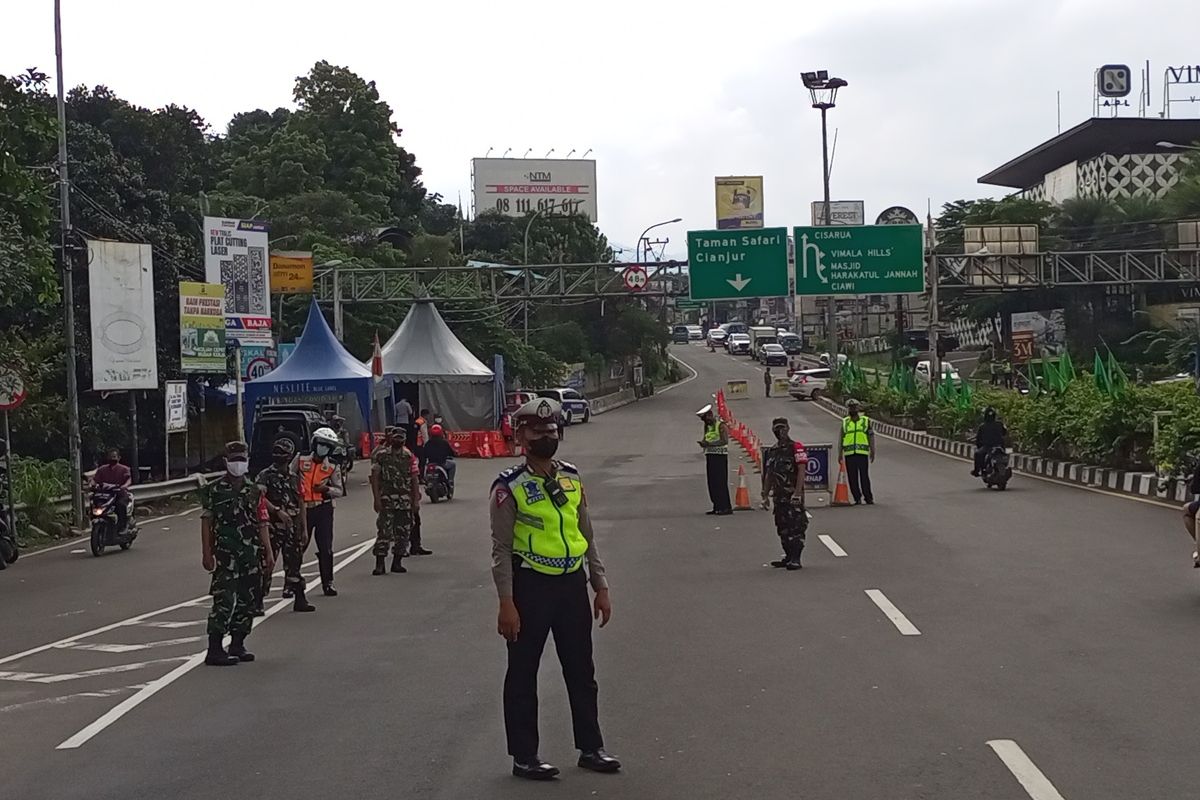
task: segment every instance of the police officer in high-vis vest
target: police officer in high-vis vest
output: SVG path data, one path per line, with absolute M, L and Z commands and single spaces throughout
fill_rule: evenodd
M 322 589 L 324 596 L 337 596 L 337 591 L 333 585 L 333 575 L 334 499 L 345 495 L 340 469 L 331 458 L 341 443 L 336 433 L 329 428 L 321 427 L 312 434 L 312 453 L 299 458 L 297 464 L 299 478 L 301 499 L 304 503 L 310 538 L 315 541 Z
M 505 727 L 514 776 L 536 780 L 552 780 L 560 770 L 539 758 L 537 673 L 548 634 L 553 634 L 569 697 L 579 767 L 606 774 L 620 770 L 620 762 L 605 752 L 598 721 L 597 694 L 592 653 L 592 625 L 595 618 L 603 628 L 612 616 L 604 565 L 597 551 L 581 477 L 573 465 L 554 459 L 559 442 L 560 403 L 537 397 L 513 413 L 516 441 L 524 448 L 526 462 L 502 472 L 492 486 L 489 508 L 493 543 L 492 571 L 499 598 L 498 631 L 508 642 L 508 664 L 503 693 Z M 589 601 L 588 584 L 596 595 Z
M 848 415 L 842 419 L 839 456 L 845 462 L 849 487 L 856 506 L 864 501 L 870 506 L 874 501 L 869 471 L 869 466 L 875 459 L 874 433 L 869 418 L 860 413 L 860 407 L 857 400 L 852 399 L 847 402 Z
M 698 443 L 705 455 L 706 465 L 707 486 L 712 508 L 707 515 L 729 515 L 733 513 L 729 495 L 728 482 L 729 471 L 728 462 L 728 432 L 710 404 L 703 407 L 696 412 L 703 425 L 703 434 Z

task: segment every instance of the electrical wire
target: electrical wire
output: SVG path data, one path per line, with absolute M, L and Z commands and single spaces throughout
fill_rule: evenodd
M 105 218 L 139 243 L 153 245 L 131 227 L 105 208 L 84 191 L 73 185 L 71 188 L 72 194 L 79 196 Z M 168 263 L 175 267 L 176 271 L 183 276 L 197 278 L 201 280 L 205 279 L 204 270 L 196 266 L 182 264 L 164 248 L 157 247 L 158 254 Z M 93 234 L 84 234 L 96 238 Z M 75 227 L 82 232 L 81 228 Z

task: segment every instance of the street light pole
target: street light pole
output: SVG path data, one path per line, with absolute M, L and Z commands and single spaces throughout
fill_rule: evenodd
M 642 259 L 643 252 L 642 247 L 642 242 L 647 240 L 647 235 L 649 231 L 662 226 L 682 222 L 682 218 L 677 218 L 657 223 L 647 227 L 638 238 L 636 247 L 635 258 L 635 262 L 640 263 Z M 647 246 L 645 252 L 649 253 L 649 246 L 647 241 Z
M 532 215 L 527 223 L 524 233 L 524 255 L 523 259 L 525 291 L 526 297 L 522 302 L 523 322 L 523 342 L 528 345 L 529 335 L 529 301 L 528 296 L 531 282 L 528 269 L 529 259 L 529 232 L 534 221 L 544 213 L 554 209 L 556 202 L 552 202 L 544 208 L 539 209 Z
M 58 152 L 58 167 L 60 206 L 60 239 L 59 260 L 63 284 L 68 421 L 68 443 L 71 473 L 71 493 L 73 517 L 76 528 L 83 528 L 84 522 L 81 451 L 81 432 L 78 402 L 79 396 L 76 360 L 75 320 L 72 258 L 69 251 L 71 234 L 70 207 L 70 191 L 67 146 L 65 102 L 63 70 L 61 20 L 61 0 L 54 0 L 54 24 L 57 82 Z

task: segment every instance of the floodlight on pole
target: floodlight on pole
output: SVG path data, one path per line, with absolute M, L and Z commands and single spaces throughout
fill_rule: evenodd
M 1169 149 L 1175 149 L 1193 151 L 1200 151 L 1200 146 L 1194 145 L 1186 145 L 1168 141 L 1158 141 L 1155 146 L 1160 148 Z

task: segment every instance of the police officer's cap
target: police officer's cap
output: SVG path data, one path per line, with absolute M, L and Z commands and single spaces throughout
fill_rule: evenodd
M 846 404 L 847 408 L 859 408 L 861 403 L 856 399 L 849 399 Z
M 713 407 L 710 403 L 700 409 L 696 412 L 696 416 L 702 417 L 709 413 L 713 411 Z
M 290 457 L 295 454 L 295 443 L 289 438 L 280 438 L 274 442 L 272 449 L 272 455 L 279 456 Z
M 225 448 L 225 458 L 244 459 L 248 457 L 248 447 L 246 443 L 242 441 L 231 441 L 226 443 Z
M 533 399 L 522 405 L 513 412 L 513 421 L 517 426 L 534 425 L 541 427 L 556 429 L 562 410 L 561 404 L 553 399 L 539 397 Z

